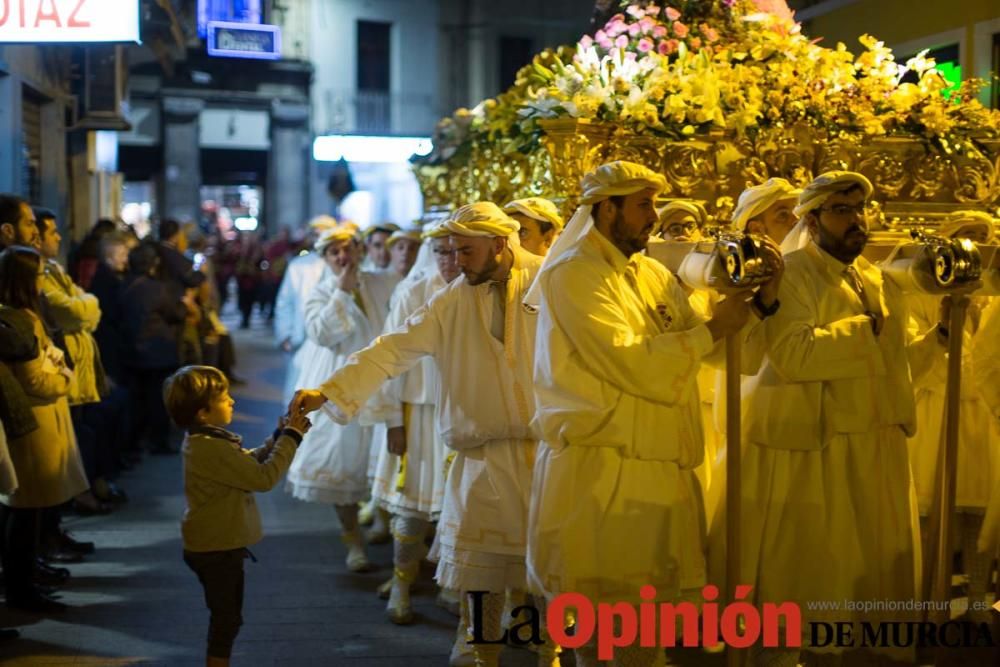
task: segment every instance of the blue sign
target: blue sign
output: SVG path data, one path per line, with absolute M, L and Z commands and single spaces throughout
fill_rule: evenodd
M 263 24 L 253 24 L 211 21 L 208 25 L 207 48 L 209 56 L 276 60 L 281 58 L 281 32 L 278 26 Z
M 249 23 L 260 24 L 262 20 L 261 7 L 261 0 L 198 0 L 197 7 L 197 24 L 199 37 L 206 38 L 208 23 L 212 21 Z

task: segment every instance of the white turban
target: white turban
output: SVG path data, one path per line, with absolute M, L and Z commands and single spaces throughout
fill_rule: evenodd
M 939 232 L 942 236 L 953 237 L 963 230 L 977 229 L 986 232 L 986 243 L 992 243 L 995 237 L 994 220 L 988 213 L 972 210 L 954 211 L 941 224 Z
M 662 225 L 670 215 L 677 212 L 682 212 L 695 217 L 700 228 L 708 222 L 708 214 L 704 207 L 699 203 L 692 200 L 683 199 L 679 199 L 668 202 L 659 212 L 659 219 Z
M 400 230 L 400 226 L 394 223 L 388 222 L 384 222 L 382 223 L 373 223 L 365 228 L 362 233 L 362 237 L 367 240 L 374 232 L 385 232 L 391 234 Z
M 309 226 L 319 234 L 321 235 L 326 230 L 334 227 L 338 224 L 336 219 L 332 216 L 323 214 L 315 217 L 309 222 Z
M 748 222 L 766 211 L 777 202 L 788 199 L 797 199 L 802 191 L 793 187 L 790 182 L 782 178 L 770 178 L 763 184 L 747 188 L 741 194 L 733 213 L 732 225 L 735 230 L 744 230 Z
M 794 210 L 794 214 L 800 218 L 809 212 L 821 206 L 833 194 L 844 191 L 856 184 L 863 189 L 866 200 L 873 192 L 873 187 L 870 181 L 861 173 L 846 171 L 830 171 L 822 174 L 816 178 L 803 189 L 799 195 L 798 204 Z
M 446 224 L 445 220 L 425 225 L 422 232 L 422 239 L 435 239 L 449 236 L 451 233 Z
M 345 221 L 325 230 L 315 244 L 314 249 L 322 255 L 325 248 L 331 244 L 357 238 L 359 231 L 357 225 L 352 222 Z
M 518 232 L 520 227 L 519 223 L 511 218 L 493 202 L 478 202 L 460 207 L 445 221 L 444 225 L 451 234 L 470 237 L 507 237 Z
M 625 161 L 615 161 L 603 165 L 585 175 L 581 182 L 582 193 L 579 206 L 564 230 L 549 250 L 535 279 L 524 298 L 524 303 L 531 307 L 537 308 L 540 304 L 541 296 L 540 279 L 545 272 L 555 265 L 561 256 L 583 241 L 593 226 L 592 211 L 593 205 L 614 196 L 624 196 L 651 189 L 658 194 L 667 188 L 666 178 L 642 165 Z
M 808 244 L 810 237 L 805 220 L 805 214 L 821 206 L 833 194 L 844 191 L 856 184 L 863 189 L 866 200 L 873 192 L 873 187 L 870 181 L 861 173 L 846 171 L 829 171 L 820 175 L 805 187 L 799 195 L 798 203 L 793 212 L 800 219 L 786 236 L 781 245 L 781 252 L 785 254 L 803 248 Z
M 616 161 L 602 165 L 585 175 L 581 182 L 582 193 L 580 199 L 581 205 L 592 205 L 613 196 L 622 196 L 636 193 L 646 189 L 656 190 L 657 194 L 665 190 L 667 185 L 665 177 L 641 165 L 625 161 Z
M 386 243 L 386 248 L 391 248 L 394 244 L 400 240 L 405 239 L 420 243 L 422 239 L 420 228 L 404 228 L 393 232 L 387 240 Z
M 511 201 L 502 208 L 507 214 L 518 213 L 538 221 L 550 223 L 557 232 L 563 230 L 564 222 L 557 207 L 549 200 L 539 197 L 531 197 Z

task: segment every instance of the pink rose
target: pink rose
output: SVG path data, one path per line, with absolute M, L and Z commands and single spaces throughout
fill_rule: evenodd
M 627 31 L 628 28 L 624 22 L 619 20 L 620 21 L 611 21 L 606 25 L 605 30 L 609 37 L 614 37 Z
M 646 53 L 652 50 L 654 46 L 652 41 L 647 38 L 643 37 L 638 41 L 637 46 L 639 52 Z
M 657 5 L 651 4 L 646 6 L 646 11 L 649 16 L 655 16 L 659 13 L 660 9 Z
M 702 31 L 704 36 L 709 43 L 713 43 L 719 40 L 719 36 L 718 32 L 715 29 L 710 27 L 705 27 L 707 28 Z
M 679 21 L 675 21 L 672 26 L 674 34 L 678 37 L 684 39 L 689 33 L 689 29 L 686 25 Z
M 676 52 L 679 46 L 679 42 L 674 39 L 670 39 L 660 42 L 658 48 L 658 52 L 662 55 L 669 55 Z
M 624 35 L 620 35 L 614 40 L 614 45 L 620 48 L 625 48 L 628 46 L 629 42 L 628 38 Z
M 589 49 L 593 45 L 594 41 L 589 35 L 585 35 L 579 40 L 579 45 L 585 49 Z
M 701 38 L 695 37 L 689 40 L 689 45 L 692 50 L 696 50 L 700 48 L 702 43 Z
M 653 29 L 652 33 L 655 38 L 660 39 L 667 36 L 668 32 L 667 28 L 662 25 L 656 25 Z
M 606 36 L 602 39 L 597 40 L 597 44 L 602 48 L 606 50 L 610 50 L 613 46 L 611 39 Z
M 640 24 L 636 23 L 628 25 L 628 31 L 629 35 L 634 37 L 638 35 L 640 31 Z
M 626 13 L 638 19 L 644 18 L 646 12 L 644 9 L 636 5 L 632 5 L 627 8 Z
M 624 53 L 624 59 L 626 62 L 633 61 L 633 62 L 637 60 L 637 55 L 634 51 L 629 51 Z
M 671 7 L 667 7 L 665 8 L 667 19 L 670 21 L 676 21 L 682 15 L 679 11 Z
M 639 25 L 642 32 L 648 34 L 654 27 L 656 25 L 653 19 L 647 16 L 643 18 L 639 21 Z

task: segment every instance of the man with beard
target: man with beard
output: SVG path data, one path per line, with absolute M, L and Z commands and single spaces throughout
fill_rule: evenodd
M 647 584 L 656 588 L 656 601 L 670 602 L 705 583 L 703 506 L 693 470 L 701 462 L 704 451 L 697 378 L 701 362 L 723 347 L 715 344 L 748 324 L 749 308 L 742 294 L 718 302 L 707 322 L 693 310 L 680 284 L 666 268 L 642 254 L 659 220 L 653 202 L 666 185 L 664 177 L 634 162 L 611 162 L 584 176 L 580 207 L 549 255 L 527 299 L 528 306 L 540 306 L 535 372 L 537 422 L 542 438 L 535 470 L 529 524 L 528 577 L 532 592 L 549 600 L 562 593 L 580 593 L 595 603 L 640 602 L 640 589 Z M 661 665 L 663 650 L 633 646 L 618 650 L 614 665 Z M 596 655 L 593 641 L 577 650 L 577 665 L 591 667 L 610 657 Z M 775 306 L 772 284 L 757 298 L 768 312 Z M 769 261 L 780 266 L 778 251 L 770 247 Z
M 526 525 L 536 442 L 531 428 L 533 386 L 532 381 L 536 320 L 533 309 L 523 308 L 521 303 L 538 270 L 542 259 L 521 249 L 517 242 L 518 224 L 493 203 L 481 202 L 460 207 L 446 223 L 462 275 L 434 295 L 427 305 L 412 314 L 401 329 L 378 338 L 371 346 L 357 353 L 318 389 L 299 392 L 292 409 L 314 410 L 324 405 L 344 421 L 351 419 L 384 381 L 403 373 L 427 355 L 434 358 L 442 380 L 436 401 L 439 432 L 446 446 L 457 451 L 447 476 L 444 502 L 437 535 L 440 552 L 436 579 L 440 586 L 465 592 L 477 590 L 482 613 L 481 636 L 491 640 L 499 637 L 505 588 L 525 588 Z M 500 644 L 475 644 L 475 664 L 490 667 L 499 665 Z M 551 644 L 540 647 L 540 665 L 552 660 Z
M 743 545 L 740 584 L 752 584 L 757 605 L 767 602 L 795 602 L 801 607 L 803 629 L 811 622 L 908 621 L 907 612 L 815 611 L 807 605 L 814 600 L 849 600 L 860 601 L 913 599 L 916 594 L 915 508 L 911 504 L 911 483 L 906 437 L 915 432 L 915 410 L 907 354 L 907 317 L 902 295 L 862 254 L 868 239 L 867 202 L 874 188 L 860 173 L 836 171 L 821 174 L 802 191 L 795 212 L 800 220 L 783 242 L 787 272 L 778 295 L 782 306 L 766 323 L 767 352 L 758 380 L 745 399 L 745 445 L 742 475 Z M 755 649 L 754 664 L 795 666 L 800 658 L 798 649 Z

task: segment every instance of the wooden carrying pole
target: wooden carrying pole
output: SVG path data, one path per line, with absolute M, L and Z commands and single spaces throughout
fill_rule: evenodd
M 930 598 L 934 603 L 934 609 L 928 618 L 940 624 L 950 620 L 950 610 L 946 602 L 951 599 L 952 551 L 956 494 L 958 443 L 960 412 L 962 353 L 964 325 L 969 299 L 967 295 L 954 295 L 950 316 L 948 344 L 948 371 L 947 375 L 943 453 L 938 471 L 937 490 L 931 521 L 931 560 L 929 564 L 930 582 Z M 945 657 L 940 650 L 934 664 L 942 664 Z
M 740 332 L 726 336 L 726 506 L 726 581 L 729 602 L 734 600 L 736 587 L 740 582 L 740 570 L 741 472 L 741 343 Z M 741 652 L 731 647 L 727 647 L 727 667 L 740 667 L 742 660 Z

